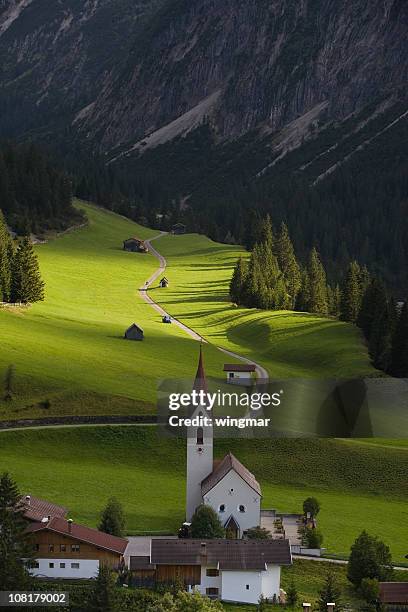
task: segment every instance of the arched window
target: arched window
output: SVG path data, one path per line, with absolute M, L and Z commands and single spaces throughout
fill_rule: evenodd
M 203 428 L 202 427 L 198 427 L 200 428 L 197 428 L 197 442 L 196 440 L 197 445 L 203 445 L 203 436 L 204 436 L 203 432 Z
M 239 505 L 238 509 L 240 513 L 245 513 L 246 511 L 246 509 L 244 505 Z
M 219 511 L 220 513 L 224 513 L 225 511 L 225 504 L 221 504 L 219 507 Z

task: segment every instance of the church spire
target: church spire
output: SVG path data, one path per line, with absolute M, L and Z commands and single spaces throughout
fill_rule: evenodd
M 203 360 L 202 341 L 200 343 L 200 347 L 199 360 L 197 370 L 193 387 L 194 390 L 198 391 L 202 390 L 207 393 L 208 389 L 207 382 L 205 373 Z

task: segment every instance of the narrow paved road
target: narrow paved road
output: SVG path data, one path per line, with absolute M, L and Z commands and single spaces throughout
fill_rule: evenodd
M 148 290 L 157 279 L 161 275 L 165 272 L 167 265 L 166 259 L 152 246 L 151 242 L 158 239 L 167 233 L 162 231 L 160 234 L 150 239 L 145 241 L 150 251 L 159 261 L 160 266 L 139 290 L 139 293 L 143 300 L 147 303 L 162 316 L 166 315 L 171 316 L 173 323 L 195 340 L 201 341 L 207 343 L 207 341 L 199 334 L 174 317 L 153 300 Z M 222 352 L 229 356 L 242 361 L 247 364 L 254 365 L 256 370 L 258 379 L 268 383 L 269 377 L 268 373 L 265 368 L 253 361 L 234 352 L 228 350 L 221 347 L 216 347 Z

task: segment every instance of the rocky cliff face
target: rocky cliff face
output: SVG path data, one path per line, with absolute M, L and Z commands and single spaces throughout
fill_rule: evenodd
M 351 2 L 327 0 L 4 0 L 0 8 L 0 54 L 3 65 L 0 78 L 1 130 L 3 135 L 38 134 L 42 136 L 55 133 L 89 142 L 102 151 L 124 150 L 171 123 L 170 136 L 183 133 L 206 117 L 210 118 L 220 138 L 234 138 L 258 126 L 273 132 L 306 115 L 316 120 L 341 119 L 373 100 L 395 95 L 407 82 L 408 70 L 406 37 L 408 26 L 408 4 L 403 0 L 358 0 Z
M 96 99 L 108 75 L 121 66 L 126 57 L 135 35 L 156 4 L 157 0 L 3 0 L 0 4 L 0 127 L 2 136 L 20 136 L 55 137 L 56 132 L 67 135 L 77 113 Z
M 90 111 L 86 113 L 81 127 L 84 132 L 97 135 L 103 149 L 108 150 L 142 138 L 203 104 L 211 95 L 214 103 L 206 110 L 221 137 L 236 137 L 261 124 L 273 132 L 314 109 L 322 119 L 341 119 L 371 101 L 394 93 L 407 82 L 408 70 L 406 37 L 408 26 L 408 4 L 402 0 L 361 0 L 350 2 L 330 0 L 179 0 L 169 2 L 157 13 L 139 40 L 135 41 L 125 69 L 119 79 L 115 71 L 111 72 L 101 93 Z

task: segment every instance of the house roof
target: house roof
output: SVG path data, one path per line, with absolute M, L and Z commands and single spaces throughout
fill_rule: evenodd
M 256 366 L 253 364 L 225 364 L 223 370 L 223 371 L 238 372 L 253 372 L 256 370 Z
M 162 277 L 161 281 L 160 282 L 166 281 L 164 282 L 169 282 L 167 278 L 165 276 L 163 277 Z
M 67 515 L 68 511 L 66 508 L 30 495 L 22 496 L 21 501 L 25 508 L 24 517 L 29 520 L 36 521 L 40 521 L 44 518 L 49 516 L 54 517 L 59 517 L 63 518 Z
M 47 522 L 39 522 L 33 523 L 28 527 L 27 532 L 34 533 L 41 531 L 49 531 L 69 537 L 69 538 L 93 545 L 98 548 L 104 549 L 119 554 L 123 554 L 128 544 L 128 540 L 126 539 L 110 535 L 95 529 L 74 523 L 71 523 L 63 518 L 55 517 Z
M 138 326 L 137 324 L 133 323 L 133 324 L 129 326 L 129 328 L 125 331 L 127 332 L 133 329 L 134 328 L 135 328 L 142 333 L 143 333 L 143 329 Z
M 151 542 L 151 563 L 159 565 L 194 565 L 215 566 L 222 570 L 265 570 L 265 564 L 290 565 L 292 561 L 289 540 L 240 540 L 218 539 L 207 540 L 193 539 L 158 539 Z
M 387 604 L 408 604 L 408 582 L 380 582 L 379 586 L 380 592 L 380 602 Z
M 136 237 L 131 237 L 129 238 L 125 240 L 124 239 L 124 243 L 131 242 L 136 242 L 140 243 L 144 242 L 140 239 Z
M 155 569 L 155 565 L 150 562 L 150 556 L 130 556 L 129 567 L 130 571 L 141 570 L 148 570 Z
M 223 459 L 215 468 L 212 473 L 207 476 L 201 483 L 201 491 L 203 496 L 216 486 L 226 475 L 229 471 L 234 470 L 254 491 L 260 495 L 262 495 L 260 486 L 255 477 L 232 453 L 228 453 Z

